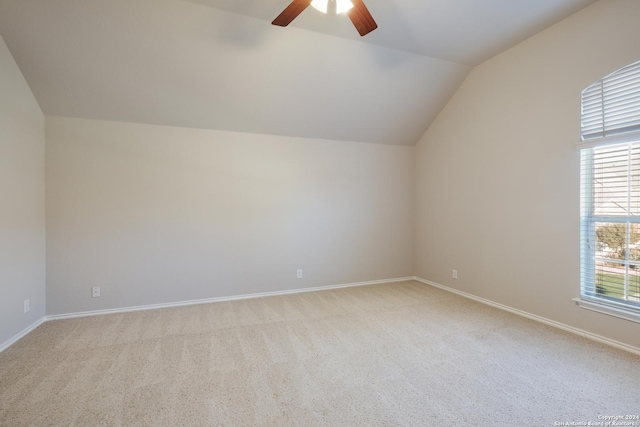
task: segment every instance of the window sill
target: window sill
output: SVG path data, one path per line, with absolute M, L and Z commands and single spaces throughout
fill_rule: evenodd
M 629 310 L 624 309 L 601 303 L 596 301 L 579 298 L 573 298 L 577 305 L 583 308 L 630 321 L 640 323 L 640 313 Z

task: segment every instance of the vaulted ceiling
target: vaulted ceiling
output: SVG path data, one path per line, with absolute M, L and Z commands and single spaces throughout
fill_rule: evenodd
M 325 15 L 309 7 L 286 29 L 269 24 L 285 8 L 290 0 L 0 0 L 0 33 L 22 71 L 44 113 L 50 115 L 327 139 L 407 145 L 415 144 L 470 71 L 476 65 L 588 5 L 596 0 L 364 0 L 380 28 L 361 38 L 346 16 Z

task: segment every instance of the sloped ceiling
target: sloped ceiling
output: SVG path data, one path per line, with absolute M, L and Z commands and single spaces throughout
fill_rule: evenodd
M 291 136 L 404 145 L 415 144 L 475 64 L 481 62 L 589 4 L 595 0 L 544 0 L 526 1 L 500 0 L 365 0 L 380 28 L 361 39 L 346 16 L 323 15 L 310 7 L 287 28 L 269 25 L 290 0 L 0 0 L 0 33 L 22 71 L 44 113 L 51 115 Z

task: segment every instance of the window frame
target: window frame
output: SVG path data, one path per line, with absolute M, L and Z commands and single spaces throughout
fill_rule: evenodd
M 596 215 L 594 165 L 597 150 L 602 147 L 621 148 L 625 144 L 629 150 L 629 161 L 627 181 L 629 195 L 627 203 L 631 197 L 633 178 L 631 171 L 638 172 L 632 164 L 633 148 L 640 148 L 640 132 L 636 124 L 640 118 L 640 61 L 626 66 L 595 82 L 582 92 L 582 141 L 576 145 L 580 150 L 580 297 L 573 299 L 580 307 L 635 322 L 640 323 L 640 301 L 629 301 L 630 270 L 632 265 L 640 268 L 640 262 L 630 260 L 630 231 L 633 224 L 640 224 L 640 215 L 634 217 L 633 212 L 627 211 L 627 215 Z M 625 260 L 608 258 L 597 254 L 596 223 L 625 224 L 626 235 L 625 242 Z M 622 95 L 629 94 L 633 101 L 627 115 L 629 119 L 626 124 L 622 124 L 618 127 L 610 125 L 608 116 L 620 109 L 620 104 L 607 104 L 607 97 L 611 95 L 604 89 L 610 80 L 614 82 L 630 71 L 634 86 Z M 601 294 L 597 289 L 597 262 L 614 262 L 624 266 L 623 298 Z M 601 117 L 594 116 L 593 97 L 594 92 L 600 91 L 602 98 L 602 105 L 596 107 Z M 603 125 L 601 135 L 594 136 L 594 119 Z M 618 96 L 620 87 L 611 90 Z

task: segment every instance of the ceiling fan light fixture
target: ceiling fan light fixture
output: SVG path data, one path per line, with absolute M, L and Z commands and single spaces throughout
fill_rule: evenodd
M 349 0 L 335 0 L 336 14 L 340 14 L 346 12 L 352 8 L 353 8 L 353 3 Z M 329 0 L 313 0 L 310 5 L 317 10 L 323 13 L 327 13 L 329 8 Z
M 353 9 L 353 3 L 349 0 L 336 0 L 336 14 L 340 14 L 349 11 L 352 7 Z
M 327 13 L 328 9 L 328 0 L 314 0 L 311 2 L 311 6 L 315 8 L 317 10 L 323 13 Z

